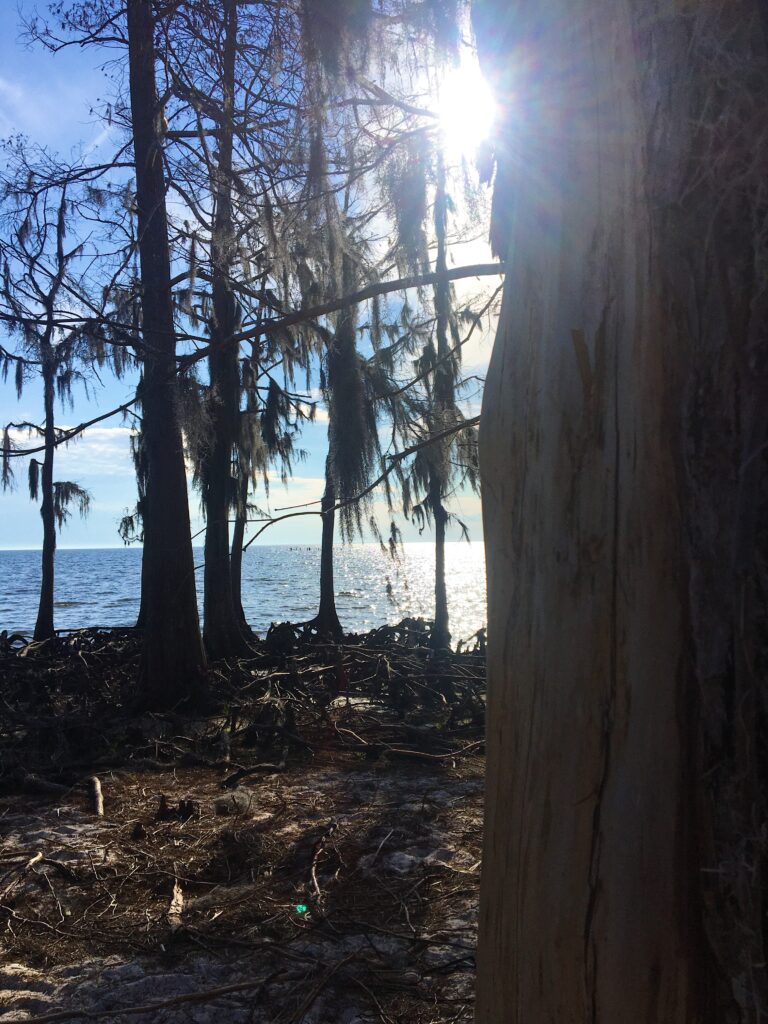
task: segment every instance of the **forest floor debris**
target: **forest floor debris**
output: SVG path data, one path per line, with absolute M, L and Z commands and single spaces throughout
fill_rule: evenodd
M 15 644 L 0 656 L 5 682 L 0 711 L 0 943 L 0 1021 L 65 1020 L 204 1022 L 222 1019 L 269 1024 L 471 1021 L 482 817 L 484 668 L 482 652 L 435 656 L 425 644 L 425 629 L 413 620 L 331 646 L 283 631 L 280 650 L 261 644 L 254 659 L 215 668 L 217 688 L 205 714 L 137 715 L 130 713 L 138 640 L 128 632 L 84 631 L 40 652 Z M 93 776 L 99 779 L 105 814 L 96 815 Z

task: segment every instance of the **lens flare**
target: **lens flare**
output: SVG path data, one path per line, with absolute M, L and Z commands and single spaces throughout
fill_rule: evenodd
M 459 66 L 448 71 L 439 88 L 437 110 L 441 133 L 448 158 L 474 157 L 479 147 L 491 134 L 496 114 L 496 107 L 493 95 L 476 62 L 463 61 Z

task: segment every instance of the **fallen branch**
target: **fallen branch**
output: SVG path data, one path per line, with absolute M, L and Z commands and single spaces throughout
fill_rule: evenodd
M 22 881 L 25 876 L 29 873 L 34 866 L 42 861 L 44 856 L 42 852 L 38 852 L 20 869 L 13 869 L 13 871 L 18 871 L 17 877 L 12 880 L 0 893 L 0 900 L 4 899 L 7 894 L 18 884 Z

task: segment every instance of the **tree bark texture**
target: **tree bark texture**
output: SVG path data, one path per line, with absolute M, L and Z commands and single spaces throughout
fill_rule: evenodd
M 242 604 L 242 568 L 244 539 L 247 520 L 248 477 L 242 474 L 237 483 L 239 494 L 233 532 L 230 556 L 230 571 L 232 600 L 237 618 L 244 630 L 249 630 Z
M 757 0 L 702 1 L 554 0 L 550 3 L 476 0 L 474 15 L 484 67 L 504 102 L 494 203 L 494 243 L 508 264 L 503 310 L 488 376 L 481 425 L 481 464 L 488 575 L 488 768 L 476 1017 L 479 1024 L 714 1024 L 768 1021 L 765 936 L 766 635 L 768 314 L 765 170 L 768 166 L 768 66 L 766 22 Z
M 54 377 L 55 369 L 53 352 L 50 343 L 46 342 L 40 346 L 43 366 L 44 394 L 44 455 L 40 481 L 41 503 L 40 511 L 43 524 L 43 542 L 41 560 L 41 585 L 38 612 L 33 637 L 36 642 L 51 639 L 54 635 L 54 596 L 56 533 L 53 472 L 56 436 L 55 429 L 55 392 Z
M 245 654 L 248 649 L 233 598 L 228 521 L 233 503 L 232 451 L 238 439 L 240 387 L 237 346 L 225 343 L 236 333 L 238 322 L 237 300 L 231 285 L 231 271 L 236 252 L 232 203 L 233 129 L 237 35 L 237 8 L 234 0 L 223 0 L 224 35 L 221 118 L 217 166 L 212 169 L 213 191 L 215 206 L 212 241 L 212 294 L 213 316 L 209 362 L 210 388 L 210 447 L 204 456 L 202 469 L 203 499 L 206 516 L 204 583 L 204 640 L 209 657 L 223 658 Z
M 147 473 L 144 521 L 143 609 L 145 614 L 141 674 L 144 703 L 154 708 L 170 707 L 185 697 L 205 666 L 198 619 L 182 433 L 178 401 L 168 236 L 160 126 L 161 114 L 156 97 L 152 11 L 148 0 L 128 0 L 128 20 L 130 89 L 136 173 L 140 264 L 142 287 L 142 329 L 146 353 L 142 394 Z
M 334 480 L 332 455 L 329 451 L 326 461 L 325 488 L 321 503 L 322 523 L 320 581 L 320 600 L 318 612 L 313 623 L 320 634 L 331 636 L 338 639 L 343 638 L 343 630 L 339 620 L 335 602 L 334 567 L 334 546 L 336 494 Z

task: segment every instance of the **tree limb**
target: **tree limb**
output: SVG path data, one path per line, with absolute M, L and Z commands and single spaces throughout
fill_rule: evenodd
M 472 277 L 494 276 L 503 275 L 506 269 L 504 262 L 484 263 L 453 268 L 442 274 L 434 272 L 383 282 L 375 282 L 351 294 L 272 320 L 264 320 L 256 327 L 232 336 L 225 344 L 237 344 L 286 327 L 335 312 L 347 306 L 354 305 L 375 297 L 397 291 L 427 286 L 446 279 L 450 281 Z M 207 345 L 193 354 L 179 357 L 179 367 L 184 370 L 207 356 L 213 346 Z
M 270 526 L 278 522 L 291 518 L 311 515 L 324 516 L 335 512 L 353 503 L 360 501 L 374 490 L 379 484 L 383 482 L 402 460 L 420 450 L 454 434 L 477 425 L 480 421 L 480 416 L 476 416 L 450 427 L 389 457 L 391 463 L 384 472 L 362 491 L 355 495 L 325 510 L 309 510 L 294 512 L 268 520 L 243 547 L 243 552 Z

